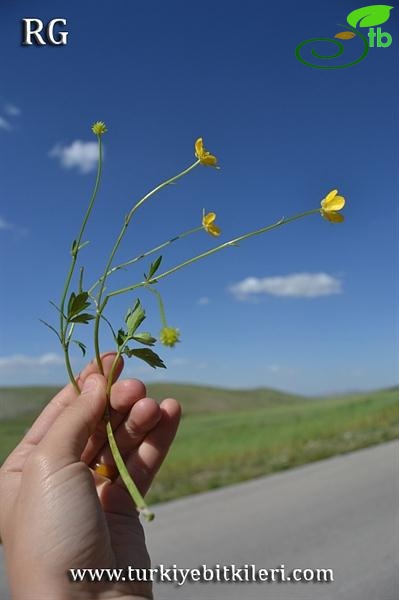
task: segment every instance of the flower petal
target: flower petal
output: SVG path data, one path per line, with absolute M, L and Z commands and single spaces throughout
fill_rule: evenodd
M 344 221 L 344 217 L 345 216 L 340 213 L 332 211 L 326 211 L 322 210 L 321 213 L 324 218 L 331 222 L 336 223 L 340 223 Z
M 345 205 L 345 198 L 342 196 L 337 195 L 324 205 L 324 210 L 333 211 L 341 210 Z
M 217 164 L 217 159 L 215 156 L 208 152 L 206 152 L 200 159 L 202 164 L 210 166 L 216 166 Z
M 220 236 L 221 232 L 221 229 L 217 226 L 213 224 L 207 228 L 207 232 L 213 236 L 216 237 Z
M 331 190 L 326 196 L 325 199 L 324 199 L 326 203 L 328 203 L 337 195 L 338 191 L 337 189 L 333 189 L 335 190 Z
M 210 212 L 203 217 L 203 224 L 206 228 L 207 227 L 216 220 L 216 213 L 212 212 Z
M 203 140 L 203 138 L 198 138 L 195 143 L 195 156 L 200 160 L 204 153 Z

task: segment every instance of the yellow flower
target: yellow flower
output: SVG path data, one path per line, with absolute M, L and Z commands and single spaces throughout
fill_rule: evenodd
M 92 132 L 96 135 L 100 136 L 107 132 L 107 128 L 104 122 L 100 121 L 95 122 L 92 127 Z
M 160 335 L 160 339 L 161 343 L 165 345 L 165 346 L 174 347 L 175 344 L 181 340 L 179 340 L 180 334 L 180 333 L 178 329 L 171 327 L 165 327 L 161 330 Z
M 345 197 L 338 195 L 338 190 L 334 189 L 327 194 L 325 198 L 321 202 L 321 207 L 320 211 L 322 216 L 326 219 L 331 222 L 339 223 L 344 221 L 344 216 L 337 211 L 341 210 L 345 205 Z
M 217 163 L 217 158 L 204 148 L 203 142 L 203 138 L 198 138 L 195 143 L 195 155 L 200 162 L 205 165 L 212 166 L 216 167 Z
M 216 219 L 216 213 L 212 212 L 211 212 L 207 214 L 203 213 L 202 223 L 203 227 L 207 233 L 211 235 L 216 237 L 220 235 L 221 231 L 219 227 L 214 223 Z

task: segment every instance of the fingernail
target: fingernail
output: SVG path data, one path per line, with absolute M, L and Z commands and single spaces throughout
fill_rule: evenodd
M 82 389 L 82 393 L 85 393 L 93 391 L 96 388 L 97 384 L 97 378 L 92 375 L 87 377 L 83 385 Z

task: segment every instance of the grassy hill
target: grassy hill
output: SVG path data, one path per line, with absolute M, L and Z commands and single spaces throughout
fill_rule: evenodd
M 147 392 L 150 397 L 160 400 L 166 397 L 175 397 L 182 403 L 185 415 L 196 414 L 215 413 L 234 410 L 249 410 L 297 402 L 302 397 L 267 388 L 262 388 L 247 390 L 236 390 L 205 386 L 174 383 L 156 383 L 147 385 Z M 38 411 L 57 393 L 60 387 L 0 387 L 0 420 Z
M 185 416 L 172 450 L 150 493 L 150 501 L 161 501 L 251 478 L 399 437 L 399 388 L 325 398 L 306 398 L 268 389 L 235 390 L 179 384 L 158 384 L 148 385 L 148 394 L 158 399 L 172 395 L 181 401 Z M 0 463 L 19 440 L 39 410 L 54 394 L 55 388 L 0 388 Z

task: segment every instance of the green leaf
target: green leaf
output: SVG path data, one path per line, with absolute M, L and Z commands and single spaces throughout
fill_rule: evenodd
M 88 239 L 87 241 L 83 242 L 79 245 L 78 250 L 79 251 L 90 243 L 90 242 Z
M 349 14 L 346 21 L 354 28 L 358 25 L 361 27 L 371 27 L 385 23 L 390 18 L 390 11 L 394 6 L 382 5 L 372 5 L 356 9 Z
M 88 324 L 89 321 L 95 319 L 95 316 L 88 313 L 83 313 L 76 315 L 71 318 L 69 318 L 69 322 L 72 323 L 79 323 Z
M 79 246 L 77 240 L 73 240 L 70 251 L 72 255 L 72 256 L 76 256 L 81 249 L 90 243 L 89 241 L 82 242 Z
M 70 322 L 72 317 L 77 315 L 90 306 L 90 301 L 88 301 L 88 292 L 82 292 L 77 295 L 72 291 L 68 304 L 68 315 Z
M 72 342 L 78 345 L 82 352 L 82 355 L 85 356 L 87 347 L 81 342 L 77 340 L 72 340 Z
M 126 322 L 129 337 L 132 337 L 135 332 L 140 325 L 145 319 L 145 313 L 141 305 L 140 300 L 137 300 L 135 305 L 132 310 L 128 312 L 125 318 L 125 324 Z
M 134 356 L 142 360 L 152 367 L 155 368 L 159 367 L 160 368 L 166 368 L 166 366 L 160 357 L 154 352 L 148 348 L 137 348 L 133 349 L 125 348 L 123 353 L 130 357 Z
M 117 344 L 119 349 L 123 344 L 124 344 L 127 338 L 127 333 L 121 328 L 120 328 L 115 338 Z
M 50 299 L 49 303 L 61 314 L 62 314 L 65 319 L 67 319 L 66 315 L 63 313 L 61 313 L 61 311 L 59 307 L 52 301 Z
M 41 319 L 38 320 L 41 322 L 47 327 L 55 333 L 61 343 L 61 338 L 57 330 L 51 325 L 45 321 Z
M 138 333 L 133 336 L 132 339 L 142 344 L 149 345 L 147 346 L 152 346 L 156 343 L 156 338 L 152 337 L 150 333 L 146 332 L 141 332 L 143 333 Z
M 113 327 L 110 321 L 102 314 L 99 316 L 106 322 L 110 329 L 115 340 L 116 340 L 117 336 Z
M 151 280 L 156 272 L 158 270 L 162 260 L 162 255 L 155 260 L 155 261 L 151 263 L 148 275 L 144 274 L 146 280 Z
M 68 302 L 68 315 L 72 314 L 71 309 L 72 311 L 72 306 L 76 298 L 76 294 L 73 292 L 72 292 Z

